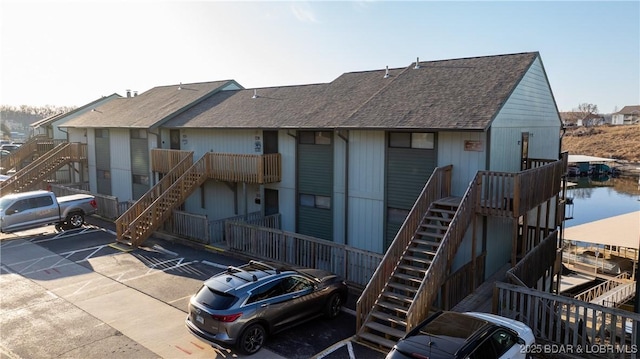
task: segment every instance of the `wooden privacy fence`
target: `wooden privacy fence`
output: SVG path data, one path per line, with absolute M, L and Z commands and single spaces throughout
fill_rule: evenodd
M 566 349 L 570 348 L 575 353 L 592 353 L 591 357 L 614 358 L 637 358 L 638 343 L 637 338 L 640 314 L 619 309 L 607 307 L 525 287 L 504 283 L 497 281 L 493 296 L 493 313 L 524 322 L 532 329 L 537 340 L 544 342 L 551 342 Z
M 381 254 L 358 249 L 341 244 L 282 230 L 262 227 L 243 223 L 227 221 L 225 225 L 225 234 L 229 249 L 249 256 L 286 263 L 292 265 L 321 269 L 330 271 L 341 276 L 348 282 L 361 286 L 366 285 L 382 258 Z
M 264 227 L 280 229 L 280 214 L 264 216 L 259 212 L 253 212 L 246 215 L 241 215 L 215 220 L 209 220 L 206 215 L 196 214 L 180 211 L 173 211 L 172 217 L 168 224 L 168 229 L 173 233 L 190 240 L 205 244 L 220 244 L 225 242 L 225 222 L 229 221 L 234 222 L 240 222 Z

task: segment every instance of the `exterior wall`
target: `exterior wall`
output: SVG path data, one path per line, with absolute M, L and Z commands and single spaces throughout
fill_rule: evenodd
M 334 165 L 333 172 L 334 176 L 333 181 L 333 195 L 332 193 L 333 204 L 332 208 L 333 214 L 333 242 L 345 244 L 345 211 L 346 181 L 348 170 L 346 167 L 347 162 L 346 155 L 348 143 L 336 132 L 333 137 L 334 148 L 333 165 Z M 342 136 L 348 136 L 348 134 L 342 133 Z
M 438 166 L 453 165 L 452 174 L 452 195 L 460 197 L 464 195 L 471 181 L 477 172 L 486 168 L 487 146 L 487 135 L 483 132 L 438 132 Z M 468 145 L 465 150 L 465 143 Z
M 379 253 L 383 253 L 384 223 L 385 219 L 384 215 L 385 209 L 384 195 L 385 191 L 385 131 L 363 131 L 351 130 L 349 134 L 349 149 L 348 164 L 349 168 L 348 181 L 348 205 L 346 210 L 348 214 L 347 222 L 348 226 L 346 244 L 354 247 Z
M 129 129 L 113 128 L 109 128 L 110 143 L 111 169 L 111 181 L 112 195 L 118 198 L 120 202 L 132 200 L 132 175 L 131 168 L 130 145 L 130 136 Z
M 279 205 L 279 210 L 281 217 L 281 228 L 286 231 L 294 232 L 296 227 L 296 148 L 296 139 L 293 135 L 294 131 L 280 130 L 278 133 L 278 151 L 281 155 L 282 163 L 282 178 L 280 182 L 268 184 L 263 187 L 273 189 L 278 191 Z
M 537 59 L 521 81 L 496 117 L 491 126 L 490 135 L 490 153 L 489 170 L 515 172 L 520 171 L 520 141 L 522 132 L 529 132 L 529 158 L 557 159 L 560 151 L 560 144 L 559 140 L 561 125 L 561 121 L 547 80 L 541 62 Z
M 252 212 L 261 211 L 262 205 L 255 203 L 256 196 L 262 198 L 260 185 L 247 184 L 245 188 L 241 182 L 237 184 L 208 180 L 185 201 L 184 208 L 187 212 L 205 215 L 211 220 L 220 219 Z M 261 137 L 261 131 L 253 130 L 221 130 L 199 129 L 182 129 L 181 134 L 181 150 L 194 152 L 194 161 L 198 161 L 206 152 L 248 154 L 262 154 Z M 169 130 L 163 130 L 160 135 L 162 148 L 169 148 Z M 202 190 L 204 190 L 204 205 L 203 200 Z
M 620 114 L 613 114 L 612 117 L 612 124 L 615 125 L 620 125 L 624 124 L 624 115 Z

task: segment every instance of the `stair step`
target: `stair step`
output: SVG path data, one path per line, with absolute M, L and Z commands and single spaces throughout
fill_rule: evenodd
M 408 311 L 408 307 L 403 306 L 401 305 L 389 302 L 380 300 L 379 299 L 377 303 L 376 304 L 378 307 L 393 311 L 396 313 L 401 313 L 405 316 L 407 315 Z
M 404 302 L 410 304 L 413 302 L 414 298 L 412 297 L 397 293 L 386 290 L 382 292 L 382 296 L 388 298 L 395 300 Z
M 399 273 L 395 273 L 392 275 L 392 279 L 399 279 L 419 284 L 422 282 L 422 278 L 410 275 Z
M 432 262 L 432 260 L 425 258 L 416 257 L 414 256 L 404 255 L 402 258 L 402 260 L 413 262 L 418 262 L 427 264 L 431 264 Z
M 432 250 L 427 250 L 420 247 L 415 246 L 411 246 L 407 248 L 407 252 L 418 253 L 424 254 L 429 256 L 434 257 L 436 253 L 436 251 Z
M 442 222 L 446 222 L 447 224 L 447 225 L 451 222 L 452 218 L 447 218 L 435 216 L 425 216 L 425 220 L 430 220 Z
M 418 288 L 416 287 L 406 285 L 401 283 L 394 282 L 390 282 L 386 284 L 388 285 L 387 286 L 407 292 L 414 294 L 416 293 Z
M 416 234 L 423 236 L 428 236 L 434 238 L 438 238 L 440 239 L 444 237 L 444 233 L 438 233 L 426 231 L 416 231 Z
M 445 231 L 450 227 L 448 226 L 438 225 L 427 223 L 423 223 L 419 226 L 423 228 L 428 228 L 437 230 L 441 230 Z
M 419 267 L 406 264 L 400 264 L 396 267 L 399 269 L 405 270 L 406 271 L 417 272 L 421 274 L 425 274 L 427 272 L 428 268 L 423 267 Z
M 396 341 L 403 337 L 406 333 L 403 331 L 392 327 L 387 325 L 382 324 L 378 322 L 369 322 L 364 325 L 368 328 L 376 331 L 396 338 Z
M 394 344 L 396 343 L 392 341 L 376 335 L 367 332 L 363 332 L 358 335 L 361 339 L 389 349 L 393 348 Z
M 455 214 L 456 210 L 440 208 L 436 207 L 430 208 L 429 212 L 444 213 L 451 214 L 451 215 Z
M 379 311 L 374 310 L 370 314 L 372 317 L 381 320 L 385 322 L 388 322 L 398 326 L 402 326 L 406 328 L 407 322 L 406 324 L 406 319 L 404 318 L 399 317 L 392 314 L 386 313 Z
M 417 244 L 435 247 L 437 248 L 440 246 L 440 242 L 429 241 L 422 239 L 415 238 L 411 240 L 413 241 L 412 242 Z

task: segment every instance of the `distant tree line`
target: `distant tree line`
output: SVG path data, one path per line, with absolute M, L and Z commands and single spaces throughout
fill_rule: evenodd
M 41 106 L 34 106 L 22 105 L 18 107 L 5 105 L 0 105 L 0 128 L 3 137 L 10 137 L 10 131 L 16 131 L 28 134 L 29 125 L 40 120 L 56 114 L 65 113 L 73 110 L 75 107 L 64 106 L 60 107 L 51 105 Z

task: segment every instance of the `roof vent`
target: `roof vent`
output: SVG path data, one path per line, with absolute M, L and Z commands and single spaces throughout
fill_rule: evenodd
M 131 91 L 132 90 L 128 89 L 126 91 L 126 96 L 127 98 L 131 97 Z
M 419 57 L 417 57 L 415 67 L 414 65 L 414 69 L 419 69 L 420 67 L 419 61 Z
M 178 90 L 181 90 L 182 88 L 181 84 L 182 85 L 181 81 L 178 88 Z
M 387 65 L 386 67 L 386 71 L 384 77 L 385 79 L 389 77 L 390 76 L 389 73 L 389 69 Z
M 138 91 L 135 91 L 134 89 L 133 93 L 133 97 L 136 97 L 138 95 Z
M 258 98 L 257 91 L 257 89 L 254 89 L 254 93 L 252 97 L 254 99 Z

